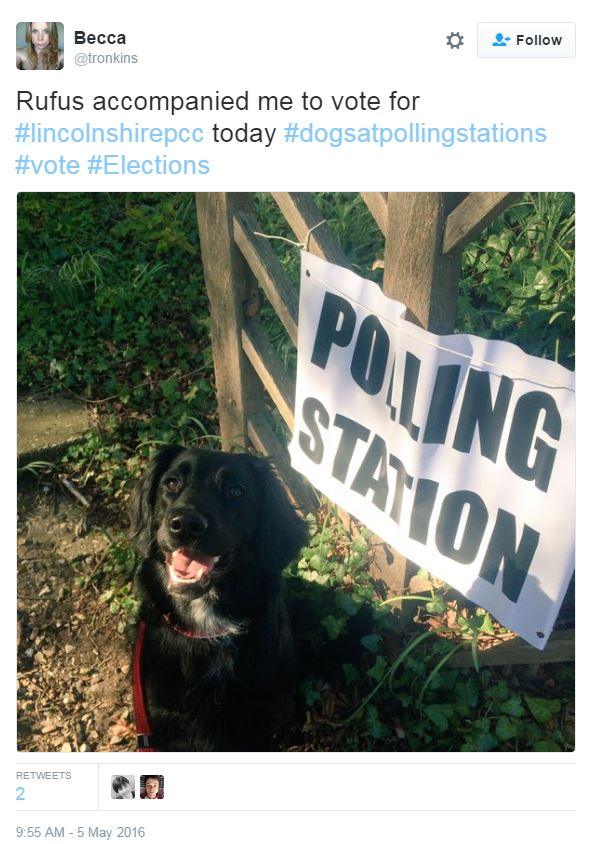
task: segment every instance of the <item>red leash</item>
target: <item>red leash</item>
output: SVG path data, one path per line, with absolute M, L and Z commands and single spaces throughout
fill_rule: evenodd
M 152 734 L 144 694 L 144 689 L 142 676 L 143 672 L 143 654 L 146 629 L 146 621 L 139 621 L 134 651 L 133 666 L 133 698 L 134 714 L 138 743 L 138 752 L 152 752 L 156 750 L 151 744 Z M 216 638 L 215 636 L 211 637 L 206 634 L 201 634 L 186 630 L 175 623 L 171 618 L 170 614 L 164 614 L 163 619 L 168 627 L 178 634 L 189 638 L 200 639 Z M 217 637 L 228 635 L 229 631 L 217 635 Z
M 142 678 L 143 651 L 146 629 L 145 621 L 140 621 L 138 628 L 134 651 L 133 670 L 133 698 L 134 712 L 139 752 L 152 752 L 156 749 L 151 746 L 152 734 L 148 717 L 144 693 Z

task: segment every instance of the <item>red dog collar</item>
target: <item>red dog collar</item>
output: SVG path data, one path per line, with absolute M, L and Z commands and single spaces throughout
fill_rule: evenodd
M 164 613 L 163 619 L 169 628 L 180 635 L 190 638 L 197 639 L 209 639 L 220 638 L 231 634 L 231 631 L 227 630 L 213 634 L 199 633 L 183 628 L 175 622 L 173 620 L 170 613 Z

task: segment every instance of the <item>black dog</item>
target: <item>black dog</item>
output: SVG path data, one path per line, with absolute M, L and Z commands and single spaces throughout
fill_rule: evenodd
M 294 651 L 287 610 L 282 596 L 281 571 L 296 556 L 306 540 L 306 524 L 293 508 L 267 460 L 253 456 L 166 446 L 155 457 L 131 499 L 132 535 L 142 559 L 136 578 L 141 602 L 141 620 L 146 626 L 142 667 L 143 685 L 154 748 L 167 751 L 266 750 L 293 713 Z

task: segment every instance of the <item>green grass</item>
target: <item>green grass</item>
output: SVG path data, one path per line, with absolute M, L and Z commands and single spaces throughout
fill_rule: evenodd
M 19 194 L 18 389 L 27 394 L 71 393 L 84 398 L 95 415 L 95 430 L 68 451 L 62 466 L 114 520 L 154 445 L 165 441 L 220 447 L 208 317 L 193 198 L 190 194 L 36 194 Z M 461 600 L 443 584 L 432 581 L 432 595 L 385 606 L 370 577 L 368 533 L 350 537 L 326 502 L 316 516 L 311 543 L 286 575 L 291 601 L 303 601 L 311 614 L 301 644 L 311 666 L 302 685 L 306 712 L 305 728 L 293 739 L 305 748 L 348 750 L 571 750 L 573 667 L 541 667 L 537 675 L 521 669 L 476 671 L 450 668 L 448 660 L 455 649 L 506 635 L 485 612 Z M 570 194 L 526 194 L 491 225 L 463 254 L 456 330 L 512 341 L 529 353 L 574 365 L 574 197 Z M 383 237 L 358 194 L 316 194 L 316 200 L 356 271 L 377 282 L 382 280 Z M 126 544 L 118 539 L 103 564 L 112 585 L 102 595 L 122 625 L 135 609 L 129 583 L 133 563 Z M 294 238 L 269 194 L 257 194 L 254 203 L 262 232 Z M 269 334 L 284 363 L 294 372 L 295 352 L 269 305 L 261 312 Z M 298 286 L 299 258 L 296 248 L 275 240 L 272 245 Z M 35 465 L 27 474 L 43 474 L 49 468 Z M 330 669 L 320 658 L 330 653 Z

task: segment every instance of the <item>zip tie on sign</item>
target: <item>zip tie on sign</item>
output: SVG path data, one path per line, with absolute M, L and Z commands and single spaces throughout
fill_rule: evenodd
M 302 250 L 307 251 L 308 249 L 310 237 L 314 230 L 327 222 L 324 218 L 323 220 L 313 226 L 308 230 L 306 238 L 304 242 L 297 242 L 285 237 L 266 234 L 256 231 L 253 232 L 254 235 L 268 239 L 276 239 L 285 242 Z

